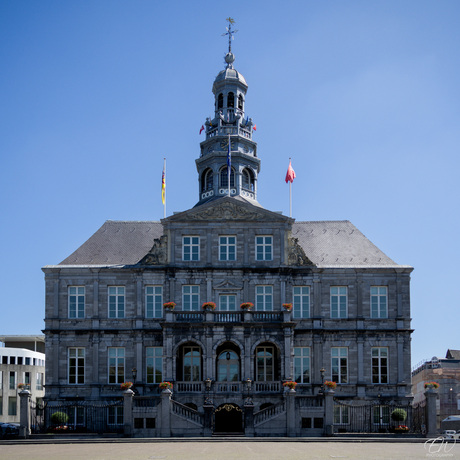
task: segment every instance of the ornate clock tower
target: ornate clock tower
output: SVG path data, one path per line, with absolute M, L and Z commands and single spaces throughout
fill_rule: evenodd
M 204 125 L 206 138 L 200 145 L 200 158 L 196 160 L 196 164 L 199 176 L 199 198 L 198 205 L 226 196 L 241 197 L 257 205 L 257 177 L 260 170 L 260 161 L 257 157 L 257 145 L 252 139 L 252 133 L 255 128 L 252 119 L 247 116 L 245 110 L 245 99 L 248 86 L 244 77 L 233 66 L 235 57 L 231 50 L 231 41 L 236 31 L 232 30 L 233 19 L 228 18 L 229 25 L 226 34 L 229 38 L 229 50 L 225 57 L 226 68 L 219 73 L 214 81 L 212 89 L 215 98 L 214 119 L 207 118 Z M 230 174 L 227 172 L 230 164 Z

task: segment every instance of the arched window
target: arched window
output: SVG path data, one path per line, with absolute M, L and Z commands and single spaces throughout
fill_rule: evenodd
M 182 381 L 201 381 L 201 369 L 202 365 L 201 362 L 202 358 L 201 353 L 201 348 L 197 345 L 193 343 L 189 343 L 181 346 L 178 353 L 177 380 Z
M 242 173 L 242 185 L 243 189 L 254 191 L 254 177 L 253 172 L 249 169 L 245 168 Z
M 239 371 L 239 358 L 236 352 L 231 350 L 225 350 L 218 356 L 217 369 L 217 380 L 220 382 L 234 382 L 240 380 Z
M 212 169 L 208 168 L 203 172 L 202 176 L 202 180 L 201 184 L 202 188 L 202 192 L 205 192 L 213 189 L 213 174 Z
M 235 106 L 235 99 L 234 94 L 233 92 L 229 92 L 227 98 L 227 108 L 234 108 Z
M 238 97 L 238 109 L 243 110 L 243 96 L 240 94 Z
M 279 375 L 279 361 L 276 348 L 272 343 L 262 343 L 256 348 L 256 352 L 255 359 L 256 381 L 274 381 L 278 379 Z
M 226 166 L 221 169 L 220 174 L 220 187 L 228 187 L 228 167 Z M 235 170 L 231 169 L 230 178 L 230 187 L 234 187 L 235 179 L 234 175 L 234 171 Z
M 218 96 L 218 100 L 217 109 L 219 109 L 223 108 L 223 95 L 221 92 Z

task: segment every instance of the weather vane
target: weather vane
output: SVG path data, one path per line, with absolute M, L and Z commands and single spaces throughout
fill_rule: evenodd
M 229 39 L 229 53 L 231 53 L 231 41 L 233 38 L 233 34 L 234 34 L 239 31 L 230 29 L 235 22 L 233 18 L 229 17 L 225 20 L 227 20 L 229 24 L 228 27 L 226 27 L 227 32 L 221 35 L 224 36 L 228 35 Z

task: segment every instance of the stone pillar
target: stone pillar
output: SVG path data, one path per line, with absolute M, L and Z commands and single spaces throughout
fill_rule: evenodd
M 324 434 L 327 436 L 332 436 L 334 433 L 334 428 L 333 424 L 334 418 L 334 391 L 330 390 L 325 390 L 324 405 Z
M 254 418 L 254 405 L 251 397 L 247 397 L 244 403 L 244 429 L 246 437 L 255 437 Z
M 161 406 L 160 410 L 161 418 L 161 424 L 160 433 L 161 437 L 171 437 L 171 400 L 172 392 L 168 389 L 164 389 L 161 394 Z
M 297 436 L 296 412 L 295 409 L 295 401 L 296 391 L 293 389 L 284 392 L 286 403 L 286 431 L 287 431 L 286 435 L 289 437 L 293 437 Z
M 123 410 L 124 430 L 124 436 L 129 437 L 133 436 L 133 400 L 134 392 L 130 389 L 123 392 L 124 400 Z
M 426 437 L 428 438 L 437 437 L 437 413 L 436 408 L 437 392 L 433 389 L 427 389 L 425 393 L 426 403 L 426 424 L 427 428 Z
M 212 400 L 210 398 L 206 398 L 205 402 L 203 406 L 204 412 L 204 428 L 203 435 L 206 436 L 212 436 L 212 420 L 214 408 Z
M 19 437 L 25 439 L 29 436 L 31 432 L 30 427 L 30 401 L 31 395 L 28 390 L 23 390 L 19 392 L 20 400 L 20 418 Z

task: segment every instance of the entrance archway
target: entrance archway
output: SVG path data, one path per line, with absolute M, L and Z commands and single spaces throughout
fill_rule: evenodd
M 215 419 L 214 432 L 217 433 L 243 433 L 243 412 L 236 404 L 227 403 L 218 407 L 215 411 L 214 415 Z

